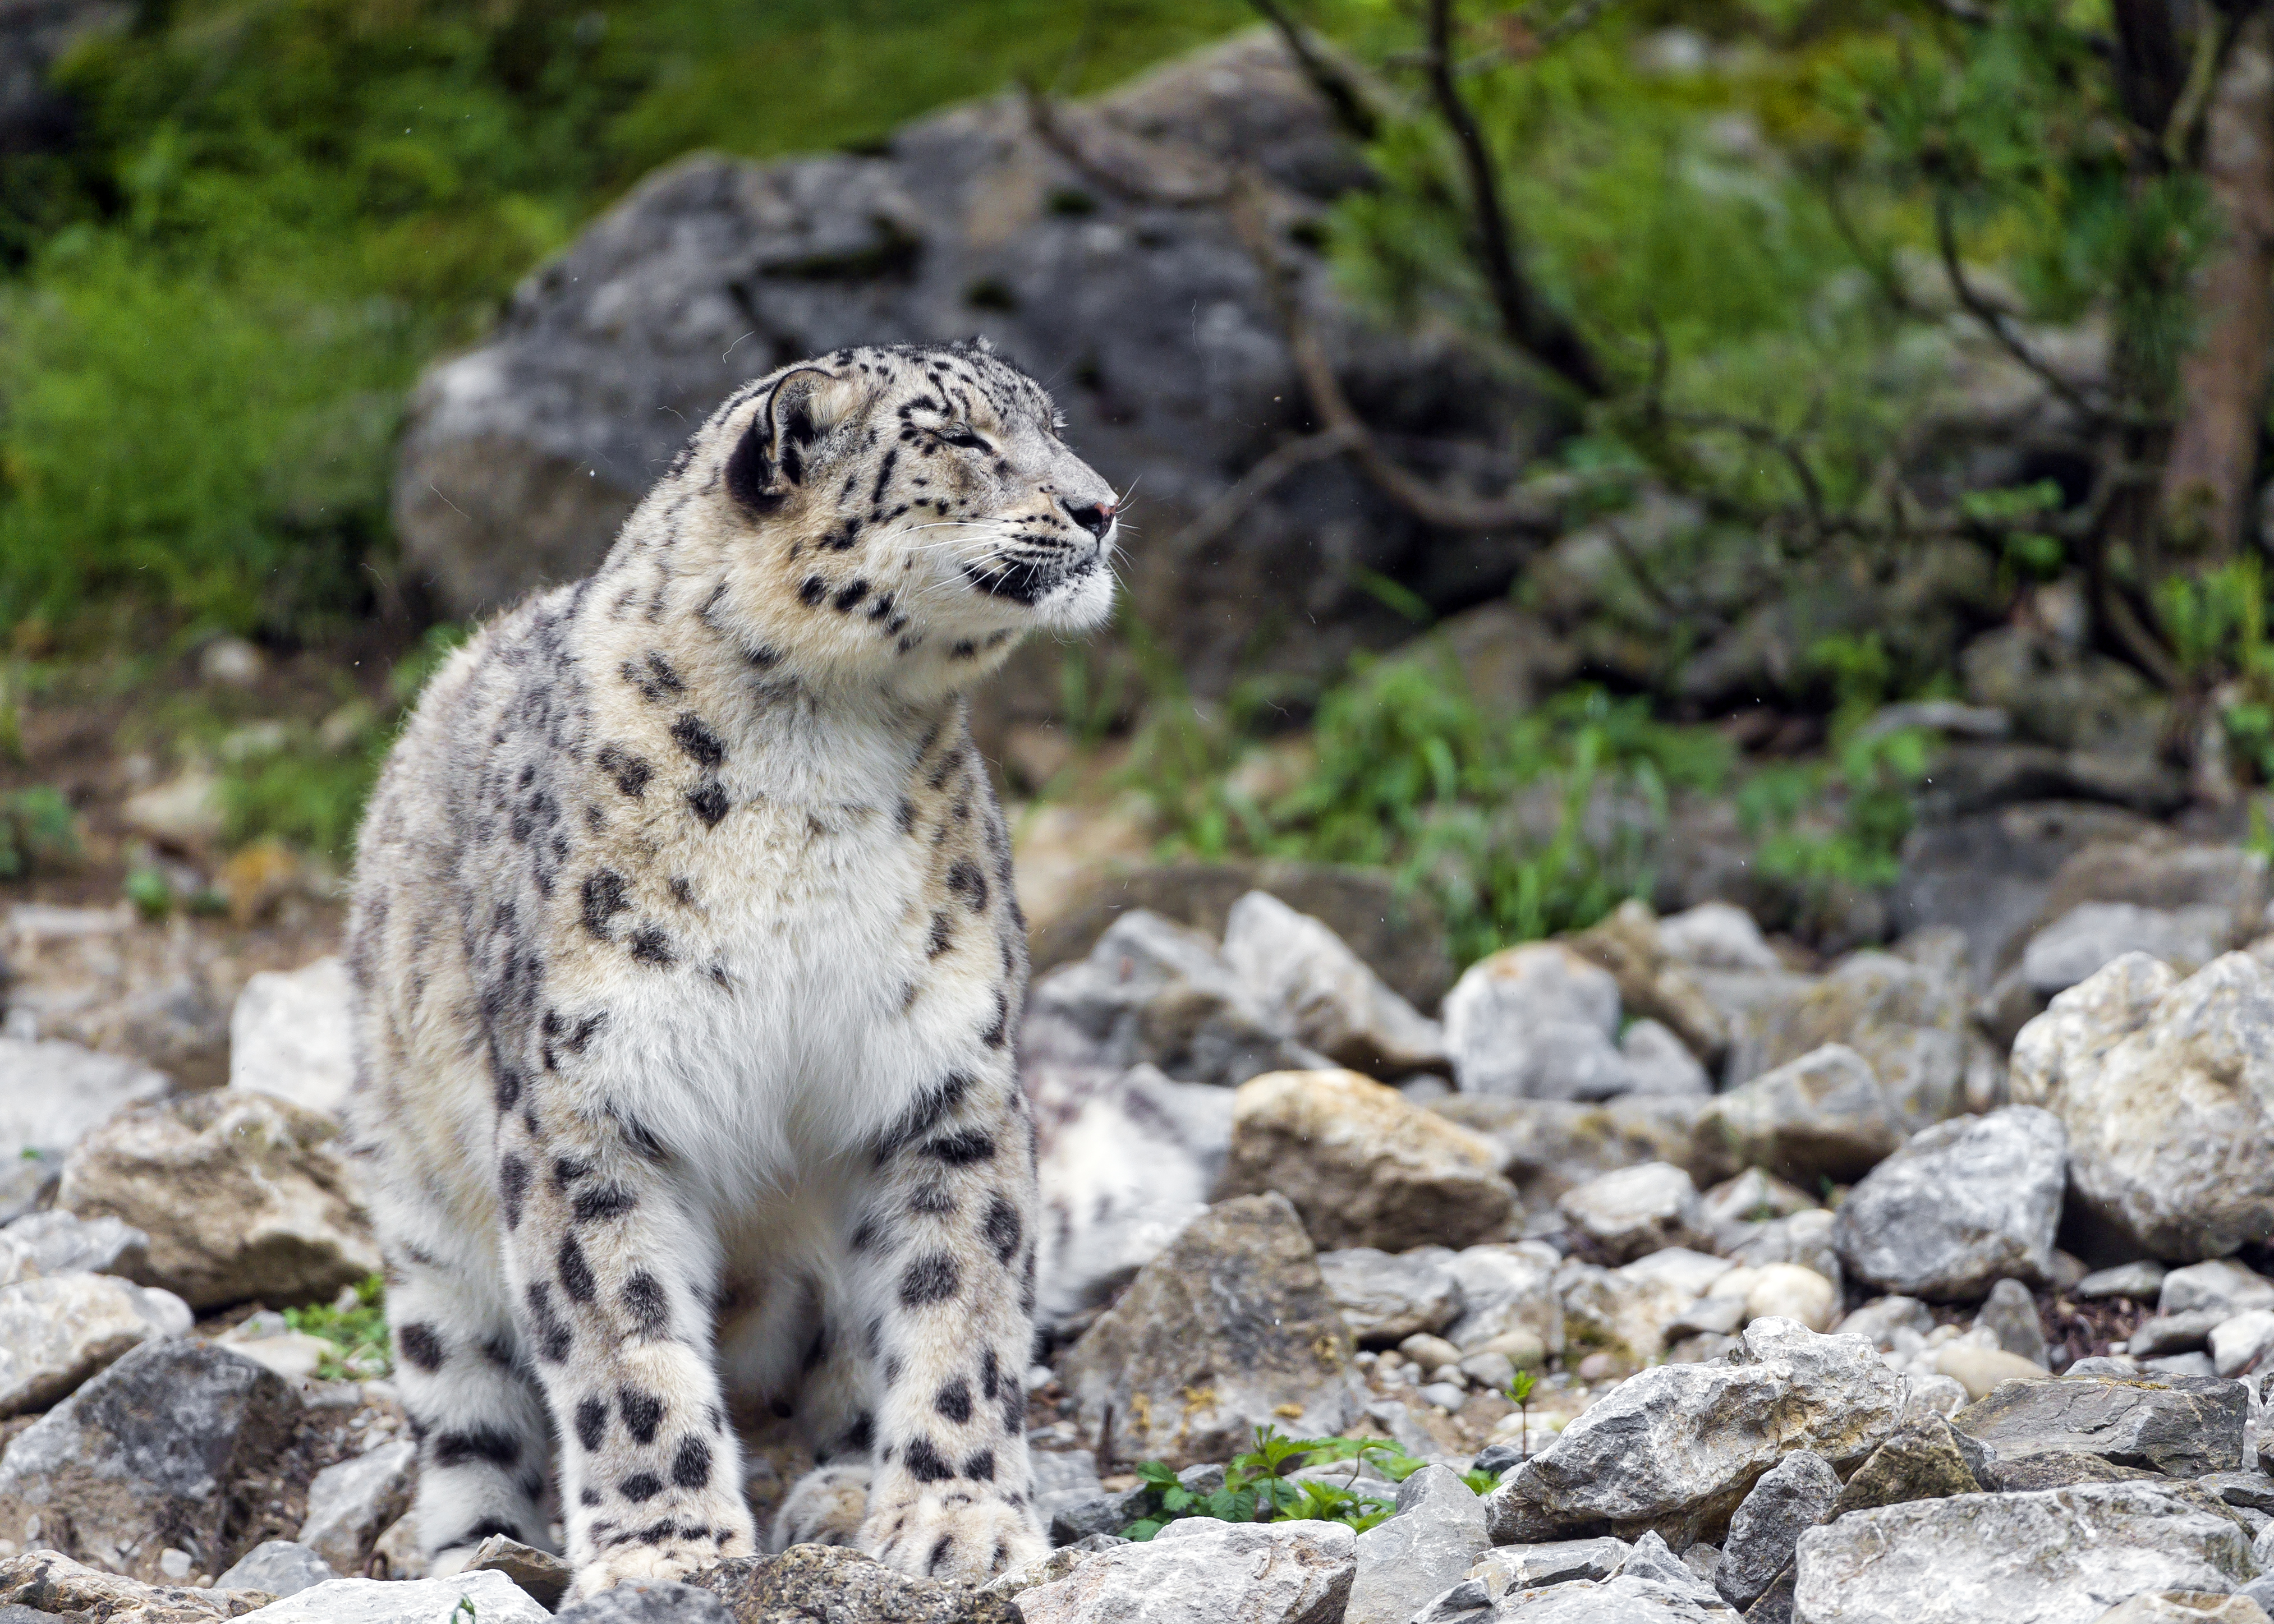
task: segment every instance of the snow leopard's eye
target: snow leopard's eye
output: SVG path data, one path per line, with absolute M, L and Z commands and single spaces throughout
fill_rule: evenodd
M 944 444 L 953 447 L 972 449 L 990 454 L 993 448 L 990 444 L 964 424 L 951 424 L 939 432 Z

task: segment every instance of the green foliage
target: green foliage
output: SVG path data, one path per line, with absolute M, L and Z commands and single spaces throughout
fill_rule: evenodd
M 327 1380 L 362 1380 L 387 1375 L 392 1369 L 384 1300 L 384 1278 L 374 1274 L 355 1287 L 355 1305 L 347 1308 L 327 1304 L 285 1309 L 282 1315 L 290 1329 L 333 1342 L 339 1352 L 320 1361 L 318 1374 Z
M 1352 1476 L 1346 1484 L 1290 1478 L 1285 1474 L 1300 1467 L 1346 1461 L 1368 1464 L 1394 1485 L 1427 1464 L 1389 1440 L 1344 1437 L 1292 1439 L 1269 1426 L 1256 1429 L 1256 1448 L 1231 1458 L 1223 1486 L 1203 1495 L 1184 1487 L 1172 1469 L 1159 1462 L 1140 1462 L 1134 1470 L 1148 1491 L 1152 1509 L 1125 1530 L 1126 1538 L 1148 1541 L 1171 1522 L 1201 1515 L 1227 1522 L 1338 1521 L 1361 1532 L 1385 1521 L 1394 1509 L 1395 1494 L 1382 1492 L 1379 1480 Z M 1464 1479 L 1480 1494 L 1493 1484 L 1489 1474 L 1470 1473 Z
M 0 880 L 17 880 L 34 872 L 68 869 L 79 861 L 81 853 L 74 815 L 67 799 L 57 789 L 42 784 L 0 796 Z

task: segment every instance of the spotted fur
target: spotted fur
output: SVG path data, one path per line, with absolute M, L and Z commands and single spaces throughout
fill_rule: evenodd
M 967 732 L 963 696 L 1030 628 L 1084 629 L 1109 612 L 1114 493 L 1059 440 L 1045 392 L 983 346 L 845 350 L 779 372 L 736 393 L 694 436 L 591 577 L 532 599 L 489 625 L 433 679 L 388 763 L 363 832 L 350 930 L 358 1063 L 350 1122 L 388 1257 L 401 1388 L 422 1447 L 416 1511 L 423 1545 L 444 1568 L 493 1531 L 539 1545 L 557 1514 L 582 1594 L 753 1551 L 736 1422 L 789 1415 L 828 1471 L 788 1506 L 902 1570 L 971 1578 L 1040 1553 L 1022 1427 L 1037 1244 L 1032 1118 L 1012 1061 L 1027 955 L 1001 815 Z

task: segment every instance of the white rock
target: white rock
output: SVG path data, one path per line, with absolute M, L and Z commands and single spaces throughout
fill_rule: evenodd
M 359 1456 L 331 1465 L 317 1474 L 309 1485 L 306 1515 L 296 1538 L 338 1571 L 359 1571 L 378 1537 L 407 1509 L 418 1446 L 405 1440 L 382 1445 Z
M 1933 1299 L 1974 1299 L 2003 1277 L 2043 1281 L 2049 1272 L 2066 1180 L 2067 1136 L 2059 1117 L 2042 1109 L 2017 1105 L 1983 1117 L 1962 1117 L 1923 1130 L 1862 1180 L 1839 1208 L 1834 1228 L 1835 1245 L 1849 1273 L 1885 1289 Z
M 1556 1100 L 1600 1099 L 1626 1093 L 1633 1086 L 1633 1074 L 1615 1044 L 1621 1003 L 1615 977 L 1568 949 L 1553 943 L 1535 943 L 1501 951 L 1469 967 L 1443 1002 L 1445 1039 L 1459 1087 L 1466 1093 Z
M 1065 1579 L 1023 1591 L 1016 1603 L 1026 1624 L 1337 1624 L 1344 1616 L 1357 1569 L 1354 1534 L 1343 1523 L 1306 1521 L 1257 1525 L 1188 1517 L 1171 1524 L 1151 1541 L 1111 1548 L 1081 1566 Z
M 2157 1299 L 2158 1316 L 2180 1314 L 2202 1310 L 2218 1310 L 2232 1315 L 2255 1309 L 2274 1307 L 2274 1282 L 2231 1259 L 2218 1258 L 2164 1274 Z
M 91 1130 L 127 1107 L 156 1100 L 169 1090 L 169 1079 L 135 1060 L 96 1052 L 64 1041 L 28 1041 L 0 1037 L 0 1162 L 17 1162 L 32 1150 L 59 1155 L 67 1153 Z
M 1565 1346 L 1564 1322 L 1556 1273 L 1562 1260 L 1553 1250 L 1537 1243 L 1486 1244 L 1460 1250 L 1446 1264 L 1459 1289 L 1464 1312 L 1445 1334 L 1453 1347 L 1465 1351 L 1480 1348 L 1502 1336 L 1522 1333 L 1536 1336 L 1547 1353 L 1560 1354 Z
M 50 1408 L 131 1349 L 151 1338 L 187 1334 L 193 1321 L 188 1306 L 169 1292 L 134 1286 L 123 1279 L 87 1273 L 64 1273 L 25 1280 L 0 1289 L 0 1417 Z
M 1329 927 L 1257 890 L 1239 898 L 1228 914 L 1223 956 L 1266 1011 L 1297 1040 L 1344 1066 L 1387 1079 L 1416 1071 L 1442 1069 L 1447 1064 L 1442 1031 L 1385 984 Z
M 1748 1282 L 1743 1299 L 1747 1321 L 1758 1319 L 1779 1318 L 1792 1320 L 1818 1333 L 1828 1331 L 1838 1316 L 1838 1293 L 1833 1282 L 1817 1272 L 1797 1264 L 1769 1264 L 1751 1272 L 1756 1277 Z M 1726 1281 L 1716 1288 L 1725 1292 L 1730 1289 Z
M 1558 1210 L 1570 1225 L 1623 1262 L 1672 1246 L 1700 1246 L 1709 1244 L 1699 1196 L 1688 1172 L 1668 1163 L 1657 1161 L 1613 1171 L 1574 1187 L 1559 1198 Z
M 1841 1335 L 1862 1335 L 1885 1352 L 1894 1346 L 1894 1333 L 1901 1327 L 1922 1336 L 1933 1328 L 1932 1312 L 1920 1300 L 1897 1294 L 1869 1301 L 1842 1319 L 1837 1327 Z
M 111 1216 L 84 1221 L 65 1211 L 50 1210 L 28 1214 L 0 1229 L 0 1286 L 34 1277 L 67 1273 L 104 1274 L 132 1276 L 147 1268 L 148 1237 L 141 1231 Z
M 1703 968 L 1777 972 L 1784 967 L 1751 915 L 1743 909 L 1726 903 L 1708 902 L 1660 920 L 1658 935 L 1664 951 L 1677 959 Z
M 2210 1332 L 2209 1341 L 2216 1372 L 2223 1378 L 2235 1378 L 2253 1372 L 2274 1346 L 2274 1309 L 2254 1309 L 2221 1323 Z
M 2248 1537 L 2237 1523 L 2160 1483 L 2133 1481 L 2007 1494 L 1958 1495 L 1855 1512 L 1802 1534 L 1798 1548 L 1794 1624 L 2064 1624 L 2096 1619 L 2109 1605 L 2144 1591 L 2165 1589 L 2229 1591 L 2257 1572 Z
M 1432 1464 L 1410 1477 L 1397 1488 L 1397 1511 L 1388 1521 L 1359 1536 L 1353 1546 L 1357 1568 L 1343 1624 L 1405 1624 L 1420 1606 L 1462 1578 L 1489 1547 L 1482 1500 L 1448 1467 Z
M 2141 951 L 2168 964 L 2183 975 L 2191 974 L 2225 950 L 2233 922 L 2230 908 L 2207 905 L 2165 910 L 2124 903 L 2095 902 L 2078 905 L 2029 937 L 2019 966 L 2022 981 L 2045 997 L 2074 986 L 2126 952 Z
M 270 1094 L 307 1109 L 336 1116 L 344 1107 L 352 1079 L 349 981 L 340 959 L 328 955 L 291 972 L 260 972 L 252 976 L 238 996 L 230 1017 L 230 1088 Z
M 551 1613 L 501 1573 L 483 1569 L 450 1577 L 395 1582 L 348 1578 L 322 1583 L 240 1618 L 265 1624 L 549 1624 Z M 471 1602 L 471 1620 L 462 1604 Z
M 2141 1260 L 2088 1273 L 2079 1280 L 2070 1294 L 2080 1298 L 2091 1299 L 2124 1297 L 2144 1302 L 2157 1299 L 2168 1270 L 2163 1264 L 2151 1260 Z
M 1618 1047 L 1631 1075 L 1630 1094 L 1704 1097 L 1713 1092 L 1707 1071 L 1671 1028 L 1653 1019 L 1633 1020 L 1621 1035 Z
M 215 1580 L 215 1590 L 258 1590 L 281 1599 L 341 1576 L 321 1558 L 304 1545 L 284 1540 L 269 1540 L 260 1544 Z
M 166 780 L 126 798 L 120 807 L 120 817 L 129 829 L 160 844 L 179 849 L 198 849 L 218 840 L 222 831 L 225 816 L 220 781 L 208 767 L 192 763 Z

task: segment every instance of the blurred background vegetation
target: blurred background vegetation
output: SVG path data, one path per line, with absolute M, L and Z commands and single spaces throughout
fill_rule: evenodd
M 1350 128 L 1379 178 L 1332 211 L 1324 243 L 1348 296 L 1383 323 L 1448 326 L 1562 402 L 1551 459 L 1577 523 L 1660 490 L 1697 503 L 1689 563 L 1635 582 L 1660 598 L 1659 667 L 1589 661 L 1572 688 L 1515 718 L 1480 708 L 1446 659 L 1359 660 L 1337 681 L 1299 691 L 1261 684 L 1196 708 L 1156 660 L 1146 705 L 1088 696 L 1093 748 L 1116 738 L 1117 784 L 1142 786 L 1167 850 L 1386 864 L 1434 893 L 1465 959 L 1501 941 L 1585 923 L 1651 884 L 1651 849 L 1590 829 L 1606 789 L 1648 809 L 1683 792 L 1730 797 L 1766 868 L 1801 888 L 1884 884 L 1936 747 L 1928 732 L 1871 725 L 1886 703 L 1960 694 L 1952 662 L 1870 631 L 1818 639 L 1770 699 L 1817 720 L 1811 748 L 1763 757 L 1675 691 L 1677 658 L 1776 587 L 1779 569 L 1836 553 L 1883 576 L 1943 543 L 1981 555 L 1988 625 L 2035 582 L 2082 581 L 2096 645 L 2180 705 L 2179 752 L 2208 717 L 2248 785 L 2274 761 L 2274 662 L 2266 655 L 2255 505 L 2264 367 L 2241 404 L 2249 455 L 2225 490 L 2174 492 L 2166 474 L 2191 430 L 2183 369 L 2223 314 L 2197 296 L 2232 208 L 2210 141 L 2224 73 L 2261 41 L 2254 11 L 2196 4 L 2142 52 L 2132 0 L 1323 0 L 1275 15 L 1351 90 Z M 0 755 L 14 706 L 70 689 L 134 699 L 121 748 L 203 751 L 221 764 L 230 846 L 280 838 L 336 863 L 394 718 L 460 628 L 434 625 L 398 576 L 387 515 L 388 473 L 405 393 L 424 363 L 479 340 L 516 282 L 654 165 L 700 147 L 753 155 L 872 146 L 915 113 L 1020 84 L 1073 97 L 1259 20 L 1245 0 L 679 0 L 594 4 L 561 0 L 141 0 L 55 64 L 67 130 L 0 155 Z M 1939 378 L 1924 342 L 1957 312 L 2040 372 L 2033 333 L 2090 327 L 2114 357 L 2074 403 L 2090 454 L 1985 486 L 1909 476 L 1912 439 Z M 149 691 L 154 672 L 218 632 L 337 667 L 295 697 L 289 724 L 248 739 L 259 704 Z M 62 846 L 52 793 L 19 782 L 0 814 L 0 880 Z M 1291 782 L 1246 770 L 1291 720 L 1306 730 Z M 1545 787 L 1547 817 L 1510 811 Z

